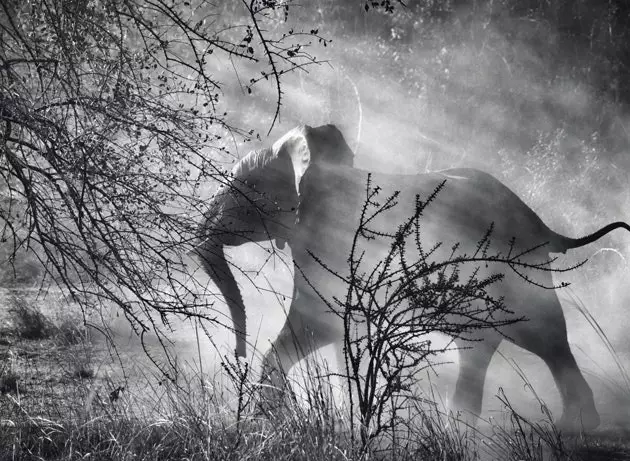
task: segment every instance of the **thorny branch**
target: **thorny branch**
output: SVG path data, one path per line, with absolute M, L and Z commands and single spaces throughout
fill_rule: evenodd
M 254 133 L 227 122 L 220 78 L 211 67 L 212 60 L 225 58 L 246 63 L 248 70 L 275 80 L 277 97 L 272 126 L 277 122 L 281 104 L 281 76 L 318 61 L 307 52 L 307 36 L 322 41 L 316 32 L 287 31 L 277 24 L 267 27 L 268 15 L 277 11 L 288 12 L 290 1 L 264 1 L 261 9 L 248 4 L 245 11 L 236 11 L 232 3 L 224 5 L 202 0 L 182 4 L 168 0 L 99 0 L 92 2 L 61 2 L 53 0 L 26 2 L 11 0 L 1 2 L 0 49 L 0 259 L 18 274 L 28 265 L 39 267 L 39 278 L 57 285 L 84 308 L 114 304 L 142 336 L 154 331 L 164 346 L 168 342 L 162 331 L 173 314 L 221 322 L 213 308 L 214 297 L 198 295 L 207 289 L 194 280 L 187 254 L 194 244 L 198 222 L 205 211 L 206 190 L 232 181 L 222 165 L 229 160 L 230 140 L 235 136 L 249 140 Z M 262 78 L 251 78 L 249 90 Z
M 445 346 L 435 346 L 424 336 L 430 333 L 443 333 L 455 339 L 473 340 L 473 333 L 481 329 L 492 329 L 503 335 L 501 327 L 525 320 L 507 309 L 501 298 L 495 298 L 489 288 L 503 279 L 502 267 L 516 272 L 524 281 L 548 289 L 558 288 L 537 283 L 527 272 L 565 272 L 576 267 L 552 269 L 549 258 L 535 259 L 540 246 L 523 250 L 510 243 L 506 253 L 490 253 L 493 230 L 492 226 L 470 253 L 463 253 L 456 243 L 445 256 L 438 256 L 441 242 L 426 250 L 422 226 L 422 215 L 440 193 L 445 183 L 440 184 L 427 198 L 416 197 L 415 212 L 391 232 L 370 228 L 376 217 L 398 205 L 398 192 L 379 201 L 380 188 L 373 185 L 368 175 L 365 197 L 348 257 L 348 274 L 335 270 L 314 254 L 310 254 L 329 275 L 343 282 L 346 288 L 344 299 L 327 299 L 311 284 L 322 300 L 344 323 L 344 370 L 340 377 L 348 384 L 351 415 L 356 407 L 360 418 L 357 424 L 351 416 L 352 436 L 356 427 L 360 427 L 361 441 L 365 447 L 382 434 L 394 429 L 399 422 L 397 415 L 411 404 L 410 390 L 421 370 L 434 366 L 434 356 L 452 349 L 452 342 Z M 377 248 L 383 249 L 383 256 L 374 261 Z M 492 263 L 494 272 L 482 271 Z

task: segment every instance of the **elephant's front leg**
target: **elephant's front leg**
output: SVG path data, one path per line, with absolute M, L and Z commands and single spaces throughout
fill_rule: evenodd
M 286 377 L 296 363 L 313 352 L 337 340 L 334 334 L 335 328 L 331 328 L 331 323 L 336 319 L 334 315 L 327 313 L 321 300 L 305 284 L 304 280 L 300 277 L 296 277 L 292 300 L 287 318 L 277 338 L 273 342 L 269 351 L 265 354 L 262 365 L 261 383 L 264 397 L 277 397 L 282 395 L 286 385 Z

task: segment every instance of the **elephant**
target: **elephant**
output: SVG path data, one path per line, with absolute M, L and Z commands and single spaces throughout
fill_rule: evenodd
M 284 326 L 263 360 L 263 377 L 273 376 L 276 370 L 289 371 L 299 360 L 318 348 L 343 342 L 343 330 L 340 319 L 330 312 L 322 297 L 342 296 L 344 288 L 321 264 L 340 272 L 347 268 L 349 251 L 365 198 L 368 177 L 387 194 L 397 191 L 399 205 L 385 212 L 375 226 L 385 229 L 399 223 L 413 211 L 417 197 L 427 197 L 443 182 L 443 188 L 424 211 L 421 220 L 427 249 L 436 242 L 460 244 L 463 249 L 474 247 L 492 226 L 492 247 L 502 251 L 513 249 L 531 250 L 528 256 L 549 263 L 549 253 L 560 253 L 592 243 L 616 228 L 630 229 L 625 222 L 612 223 L 589 235 L 579 238 L 566 237 L 551 230 L 531 208 L 506 186 L 489 174 L 475 169 L 461 168 L 414 175 L 370 173 L 353 166 L 354 154 L 334 124 L 319 127 L 299 126 L 288 132 L 267 149 L 251 152 L 236 164 L 229 184 L 221 187 L 211 200 L 199 229 L 197 255 L 203 267 L 226 299 L 234 325 L 237 356 L 246 356 L 246 319 L 243 299 L 225 256 L 224 247 L 241 245 L 246 242 L 274 241 L 280 249 L 287 243 L 291 247 L 295 270 L 293 297 Z M 460 357 L 460 368 L 452 401 L 456 408 L 473 415 L 480 415 L 486 373 L 491 358 L 504 338 L 539 356 L 550 369 L 563 402 L 562 426 L 577 429 L 593 429 L 600 421 L 591 390 L 577 365 L 568 343 L 565 318 L 555 291 L 540 286 L 554 287 L 550 271 L 542 271 L 533 284 L 514 272 L 506 271 L 504 279 L 490 288 L 515 313 L 527 319 L 496 329 L 477 330 L 473 348 L 455 339 Z M 378 257 L 383 248 L 369 248 Z

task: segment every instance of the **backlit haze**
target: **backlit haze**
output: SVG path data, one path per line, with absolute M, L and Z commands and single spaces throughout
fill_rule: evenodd
M 333 40 L 327 47 L 313 44 L 310 52 L 323 62 L 285 76 L 280 120 L 267 137 L 277 97 L 273 83 L 259 83 L 251 95 L 240 87 L 230 61 L 210 63 L 223 85 L 229 120 L 261 133 L 261 139 L 245 143 L 237 138 L 230 149 L 238 159 L 251 150 L 269 146 L 295 125 L 337 124 L 356 155 L 355 166 L 384 173 L 416 174 L 452 167 L 476 167 L 493 174 L 519 195 L 553 230 L 571 236 L 583 236 L 614 220 L 630 221 L 627 148 L 629 123 L 608 87 L 616 83 L 585 81 L 584 67 L 598 64 L 595 57 L 568 58 L 564 48 L 570 45 L 553 26 L 521 13 L 462 10 L 458 20 L 431 21 L 416 13 L 414 1 L 398 20 L 383 14 L 356 10 L 357 20 L 343 22 L 328 11 L 329 1 L 303 11 L 292 7 L 288 20 L 294 28 L 318 29 L 320 34 Z M 621 230 L 593 244 L 560 257 L 554 264 L 559 268 L 590 258 L 584 266 L 554 279 L 558 282 L 570 281 L 570 288 L 559 290 L 573 351 L 593 390 L 604 424 L 629 421 L 627 402 L 616 401 L 611 382 L 624 382 L 600 336 L 575 306 L 581 302 L 602 328 L 624 364 L 630 364 L 630 344 L 627 339 L 628 261 L 630 235 Z M 281 328 L 292 291 L 292 263 L 287 249 L 269 258 L 270 243 L 229 249 L 227 253 L 243 271 L 237 275 L 247 308 L 249 341 L 257 347 L 247 352 L 254 366 Z M 536 393 L 556 412 L 560 412 L 559 396 L 550 374 L 542 360 L 505 342 L 489 367 L 484 396 L 484 416 L 502 407 L 495 397 L 501 387 L 517 409 L 532 417 L 542 417 L 517 369 L 527 377 Z M 174 321 L 171 338 L 180 362 L 221 378 L 220 357 L 234 351 L 234 335 L 225 327 L 206 325 L 211 340 L 191 323 Z M 145 362 L 138 341 L 130 333 L 124 320 L 112 314 L 112 325 L 122 355 Z M 445 401 L 453 390 L 458 356 L 454 350 L 430 378 Z M 231 326 L 229 313 L 219 294 L 215 304 L 219 321 Z M 216 293 L 206 275 L 199 269 L 195 278 Z M 334 366 L 332 347 L 321 352 Z M 205 192 L 210 198 L 216 186 L 209 184 Z M 429 378 L 420 375 L 420 385 L 428 386 Z

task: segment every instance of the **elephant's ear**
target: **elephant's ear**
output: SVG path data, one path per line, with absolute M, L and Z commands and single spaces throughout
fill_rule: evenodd
M 309 127 L 305 126 L 300 126 L 291 130 L 284 135 L 273 144 L 272 151 L 275 158 L 288 158 L 291 163 L 293 171 L 293 181 L 296 191 L 299 196 L 299 186 L 301 179 L 311 163 L 311 155 L 306 137 L 306 132 Z
M 229 186 L 224 187 L 210 205 L 210 211 L 207 215 L 210 222 L 205 224 L 203 228 L 213 229 L 213 234 L 217 234 L 217 223 L 227 226 L 222 235 L 222 243 L 228 245 L 236 245 L 249 241 L 260 241 L 275 237 L 279 247 L 291 238 L 300 203 L 304 196 L 305 185 L 302 180 L 307 171 L 314 165 L 323 163 L 352 165 L 353 154 L 338 129 L 331 124 L 320 127 L 299 126 L 288 132 L 273 144 L 272 148 L 251 152 L 238 162 L 232 170 L 232 179 Z
M 334 125 L 326 125 L 314 128 L 304 125 L 295 128 L 287 133 L 274 143 L 272 149 L 274 157 L 281 158 L 286 156 L 290 159 L 293 169 L 296 192 L 300 195 L 300 184 L 304 175 L 311 164 L 324 163 L 352 166 L 354 155 L 340 132 Z

